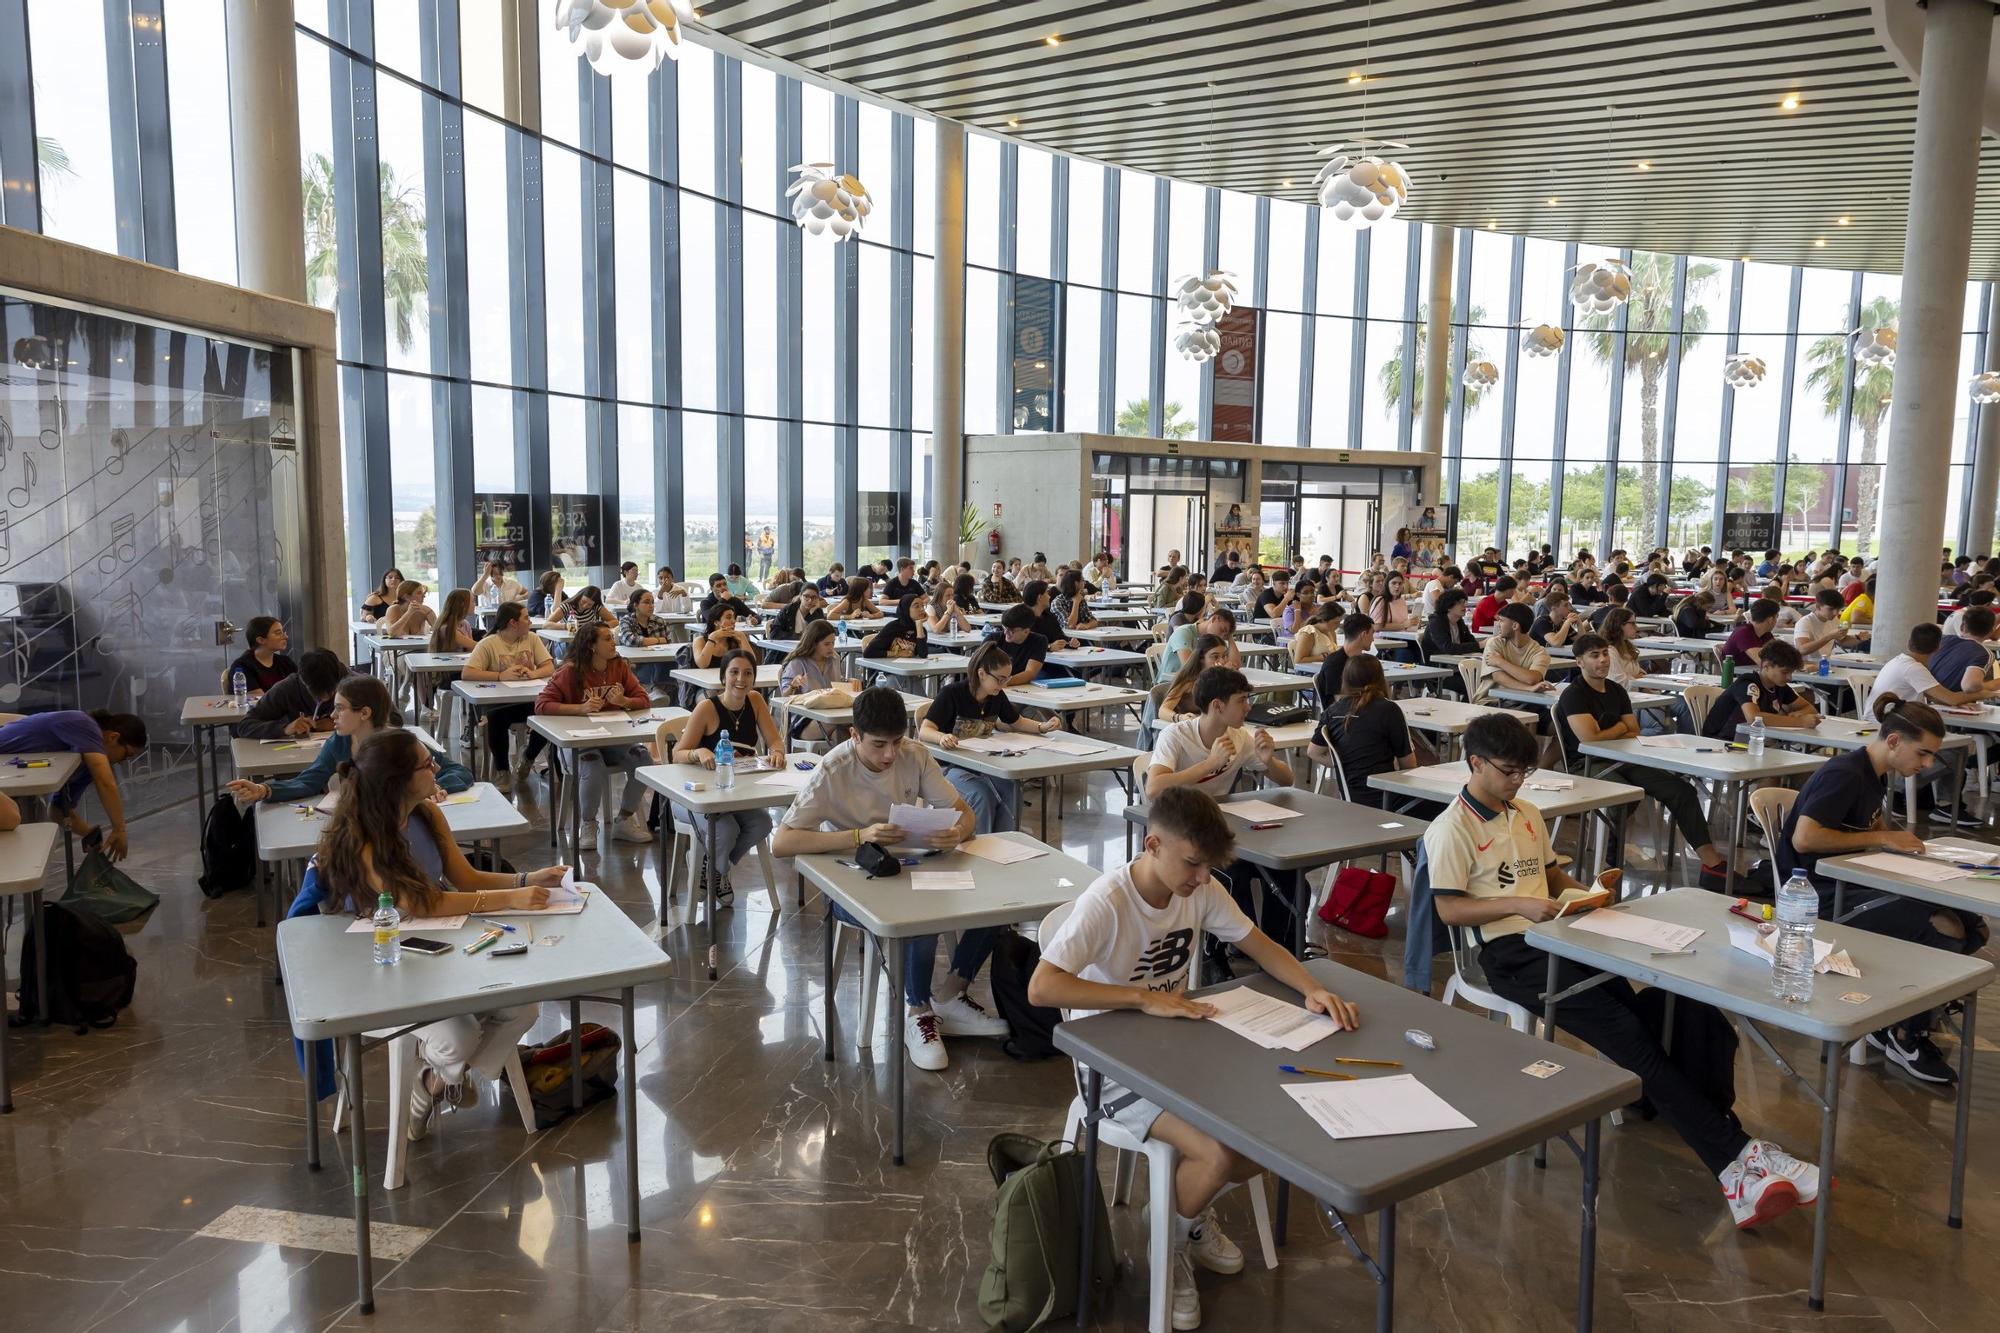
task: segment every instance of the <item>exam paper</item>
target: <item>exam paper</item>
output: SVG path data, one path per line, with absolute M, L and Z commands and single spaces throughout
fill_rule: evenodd
M 1344 1082 L 1300 1082 L 1281 1086 L 1332 1138 L 1346 1139 L 1441 1131 L 1476 1127 L 1470 1120 L 1409 1073 Z
M 1068 734 L 1049 734 L 1039 739 L 1043 748 L 1067 755 L 1087 755 L 1101 752 L 1110 748 L 1108 743 Z
M 1042 744 L 1042 738 L 1016 733 L 1011 733 L 1004 736 L 996 734 L 988 736 L 959 738 L 959 748 L 978 753 L 993 755 L 1006 755 L 1034 748 Z
M 794 767 L 773 772 L 759 779 L 756 785 L 763 787 L 772 787 L 802 792 L 813 774 L 810 770 L 801 771 Z
M 1952 839 L 1932 839 L 1925 842 L 1926 855 L 1952 861 L 1991 867 L 2000 866 L 2000 849 L 1990 845 Z
M 888 822 L 908 835 L 907 841 L 920 841 L 934 834 L 955 827 L 959 819 L 958 811 L 950 806 L 939 808 L 897 804 L 892 804 Z
M 1265 801 L 1252 799 L 1244 801 L 1223 803 L 1222 808 L 1225 812 L 1253 822 L 1282 821 L 1302 817 L 1304 812 L 1280 807 Z
M 1310 1012 L 1302 1006 L 1264 995 L 1244 985 L 1224 992 L 1190 997 L 1216 1008 L 1217 1012 L 1210 1020 L 1268 1049 L 1300 1051 L 1339 1030 L 1331 1018 Z
M 980 835 L 961 843 L 958 849 L 996 864 L 1012 864 L 1046 855 L 1048 848 L 1018 843 L 992 835 Z
M 969 872 L 927 871 L 912 871 L 910 877 L 912 889 L 918 891 L 969 891 L 976 888 L 974 875 Z
M 425 918 L 415 917 L 401 919 L 400 930 L 404 932 L 445 931 L 459 929 L 466 924 L 468 917 L 464 914 Z M 373 931 L 372 918 L 362 917 L 350 924 L 345 933 L 368 933 Z
M 1767 933 L 1759 931 L 1755 923 L 1733 918 L 1728 924 L 1731 942 L 1734 947 L 1761 958 L 1766 964 L 1774 966 L 1776 930 Z M 1862 974 L 1844 949 L 1836 952 L 1832 942 L 1816 939 L 1813 943 L 1814 953 L 1814 971 L 1821 974 L 1833 972 L 1858 978 Z
M 606 738 L 611 734 L 607 727 L 575 728 L 568 733 L 570 739 L 587 739 Z
M 1529 781 L 1525 784 L 1529 789 L 1547 791 L 1561 791 L 1573 789 L 1575 785 L 1574 779 L 1565 777 L 1538 777 Z
M 1726 748 L 1726 742 L 1700 737 L 1669 733 L 1640 738 L 1642 746 L 1660 749 L 1678 749 L 1696 751 L 1718 751 Z
M 1705 933 L 1702 928 L 1671 924 L 1616 910 L 1601 909 L 1589 913 L 1574 922 L 1573 929 L 1602 935 L 1667 951 L 1684 951 Z
M 1853 857 L 1855 865 L 1882 872 L 1935 883 L 1967 878 L 1978 872 L 1961 868 L 1957 865 L 1912 855 L 1884 852 L 1878 852 Z

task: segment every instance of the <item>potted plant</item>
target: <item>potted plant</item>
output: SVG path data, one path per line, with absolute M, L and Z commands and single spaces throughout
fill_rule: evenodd
M 985 519 L 981 517 L 978 507 L 970 501 L 963 506 L 959 519 L 959 556 L 961 561 L 973 564 L 978 553 L 975 548 L 989 526 Z

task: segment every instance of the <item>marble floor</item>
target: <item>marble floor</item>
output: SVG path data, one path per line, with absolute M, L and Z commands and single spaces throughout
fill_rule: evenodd
M 378 1292 L 373 1316 L 355 1311 L 345 1144 L 325 1135 L 326 1170 L 306 1170 L 299 1080 L 273 975 L 272 931 L 257 927 L 248 895 L 206 901 L 195 888 L 194 816 L 186 804 L 136 824 L 129 870 L 165 900 L 131 945 L 140 965 L 137 1002 L 112 1030 L 12 1033 L 16 1112 L 0 1124 L 0 1329 L 235 1331 L 310 1329 L 765 1330 L 974 1329 L 994 1193 L 983 1151 L 1000 1130 L 1055 1137 L 1071 1090 L 1067 1062 L 1015 1063 L 990 1042 L 954 1041 L 947 1072 L 909 1075 L 909 1165 L 890 1165 L 886 1022 L 872 1056 L 853 1045 L 858 1001 L 852 966 L 840 985 L 838 1062 L 820 1059 L 820 918 L 816 902 L 774 913 L 751 864 L 739 876 L 738 906 L 721 915 L 723 972 L 709 982 L 680 922 L 662 938 L 675 963 L 671 984 L 638 997 L 638 1135 L 643 1243 L 628 1246 L 623 1223 L 623 1153 L 615 1101 L 532 1137 L 492 1097 L 442 1118 L 432 1138 L 411 1148 L 405 1189 L 378 1189 L 386 1106 L 369 1106 Z M 1827 1329 L 1894 1332 L 2000 1329 L 2000 1276 L 1973 1263 L 2000 1238 L 2000 1086 L 1990 1053 L 1981 1058 L 1963 1231 L 1944 1227 L 1952 1103 L 1879 1068 L 1846 1080 L 1827 1312 L 1805 1308 L 1811 1229 L 1803 1212 L 1755 1234 L 1735 1234 L 1713 1177 L 1658 1123 L 1607 1128 L 1597 1276 L 1596 1325 L 1602 1330 Z M 1559 1151 L 1543 1173 L 1520 1155 L 1403 1205 L 1399 1238 L 1399 1328 L 1553 1330 L 1574 1327 L 1577 1166 Z M 1375 1290 L 1365 1271 L 1296 1194 L 1279 1269 L 1200 1279 L 1208 1329 L 1370 1328 Z M 1807 1099 L 1746 1050 L 1738 1066 L 1739 1111 L 1759 1131 L 1810 1156 L 1819 1122 Z M 1122 795 L 1100 775 L 1084 794 L 1071 782 L 1061 839 L 1070 852 L 1101 866 L 1123 856 Z M 1143 1179 L 1133 1205 L 1112 1210 L 1125 1271 L 1100 1329 L 1144 1329 Z M 655 850 L 623 846 L 586 864 L 620 908 L 642 923 L 655 922 Z M 1401 952 L 1400 922 L 1380 943 L 1314 930 L 1339 961 L 1378 974 Z M 1222 1208 L 1228 1229 L 1250 1249 L 1250 1211 L 1237 1193 Z M 518 865 L 550 860 L 545 832 L 504 849 Z M 371 1103 L 387 1083 L 379 1052 L 370 1071 Z M 550 1008 L 535 1036 L 557 1032 L 565 1016 Z

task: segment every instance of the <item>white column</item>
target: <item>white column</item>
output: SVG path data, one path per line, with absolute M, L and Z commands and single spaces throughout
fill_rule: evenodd
M 959 122 L 939 118 L 936 131 L 936 235 L 934 273 L 934 386 L 931 502 L 933 507 L 931 557 L 948 566 L 959 561 L 959 518 L 964 502 L 964 425 L 963 392 L 965 365 L 964 295 L 965 283 L 965 129 Z
M 1947 493 L 1959 382 L 1958 364 L 1980 150 L 1979 143 L 1994 10 L 1988 0 L 1931 0 L 1927 8 L 1904 260 L 1896 381 L 1878 528 L 1882 536 L 1873 639 L 1877 651 L 1900 651 L 1912 626 L 1933 622 L 1945 517 L 1939 498 Z
M 1970 514 L 1963 550 L 1955 553 L 1977 556 L 1992 554 L 1996 503 L 2000 503 L 2000 404 L 1976 405 L 1978 420 L 1970 498 Z M 1985 370 L 2000 372 L 2000 291 L 1996 291 L 1990 315 Z
M 226 27 L 239 286 L 298 301 L 307 300 L 302 208 L 296 51 L 293 0 L 260 0 L 228 7 Z
M 1424 386 L 1421 404 L 1419 447 L 1423 455 L 1422 499 L 1425 504 L 1437 503 L 1440 497 L 1450 369 L 1451 309 L 1454 273 L 1455 228 L 1430 223 L 1430 274 L 1424 355 Z M 1386 527 L 1396 526 L 1385 519 Z

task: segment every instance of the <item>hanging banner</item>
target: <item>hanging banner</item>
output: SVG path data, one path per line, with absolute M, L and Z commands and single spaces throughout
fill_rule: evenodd
M 600 496 L 585 494 L 551 494 L 552 533 L 552 566 L 558 569 L 590 569 L 605 563 L 605 555 Z
M 1778 516 L 1773 513 L 1745 512 L 1725 512 L 1717 553 L 1738 550 L 1759 554 L 1778 545 Z
M 499 561 L 510 571 L 528 570 L 532 564 L 528 530 L 529 496 L 524 493 L 475 493 L 472 498 L 473 540 L 476 558 L 482 568 L 486 561 Z
M 1258 311 L 1238 306 L 1215 325 L 1222 344 L 1214 362 L 1211 438 L 1217 441 L 1249 443 L 1255 439 L 1258 327 Z
M 856 523 L 857 529 L 855 544 L 858 548 L 899 547 L 903 544 L 901 520 L 902 513 L 900 493 L 893 491 L 859 491 L 857 495 Z
M 1054 361 L 1057 338 L 1057 285 L 1051 281 L 1021 277 L 1016 278 L 1013 305 L 1014 336 L 1013 340 L 1011 413 L 1012 429 L 1017 432 L 1044 432 L 1056 429 Z

